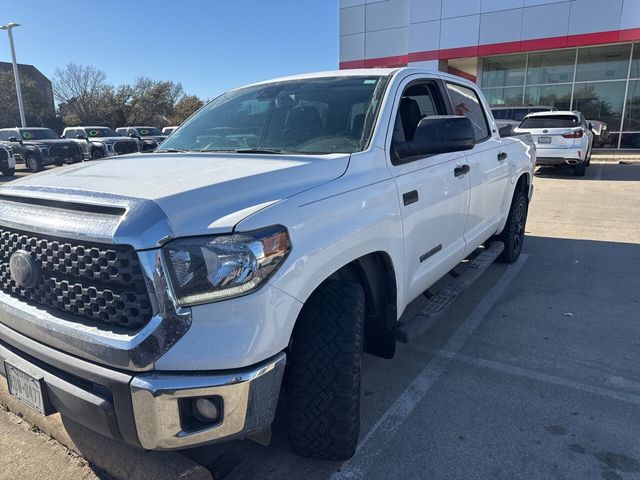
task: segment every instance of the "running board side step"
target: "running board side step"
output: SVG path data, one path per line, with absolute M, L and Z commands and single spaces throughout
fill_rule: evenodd
M 504 251 L 504 244 L 500 242 L 492 242 L 488 249 L 481 253 L 471 261 L 463 273 L 457 275 L 451 284 L 432 294 L 427 305 L 420 312 L 405 323 L 400 323 L 398 327 L 397 340 L 403 343 L 407 343 L 426 331 L 447 311 L 453 302 L 465 292 L 497 258 Z

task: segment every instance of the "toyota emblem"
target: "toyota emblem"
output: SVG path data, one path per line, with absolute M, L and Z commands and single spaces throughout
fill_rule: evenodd
M 18 285 L 26 289 L 34 288 L 37 285 L 39 277 L 39 268 L 36 262 L 29 253 L 21 250 L 14 252 L 10 258 L 9 266 L 11 275 Z

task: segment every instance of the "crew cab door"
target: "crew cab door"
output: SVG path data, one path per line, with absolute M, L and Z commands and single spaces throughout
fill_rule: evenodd
M 391 118 L 387 138 L 387 153 L 390 169 L 397 187 L 404 232 L 404 257 L 407 303 L 415 298 L 444 275 L 463 259 L 465 247 L 464 235 L 469 197 L 469 180 L 465 170 L 467 160 L 464 152 L 457 152 L 405 158 L 399 156 L 397 146 L 405 142 L 411 142 L 418 124 L 423 117 L 448 114 L 444 88 L 440 81 L 413 75 L 401 82 L 394 100 L 395 116 Z
M 462 115 L 468 117 L 472 122 L 474 127 L 476 144 L 474 148 L 467 152 L 467 161 L 470 167 L 468 178 L 470 185 L 470 196 L 469 207 L 464 234 L 466 243 L 465 256 L 471 253 L 494 233 L 503 217 L 504 195 L 509 183 L 508 158 L 507 151 L 501 148 L 502 144 L 491 122 L 486 109 L 475 90 L 467 86 L 447 81 L 446 87 L 455 115 Z

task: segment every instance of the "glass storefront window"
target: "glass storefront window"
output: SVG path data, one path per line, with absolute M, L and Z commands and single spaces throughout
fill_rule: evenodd
M 573 82 L 573 75 L 575 67 L 575 63 L 576 49 L 570 50 L 563 50 L 552 52 L 533 53 L 529 55 L 527 74 L 527 85 L 544 84 L 569 83 Z
M 617 45 L 598 47 L 580 48 L 578 51 L 578 61 L 576 73 L 576 82 L 585 81 L 592 81 L 622 79 L 626 79 L 628 72 L 631 44 L 625 45 Z
M 571 103 L 571 84 L 565 84 L 561 85 L 527 86 L 525 94 L 525 104 L 530 105 L 555 107 L 559 110 L 569 110 Z
M 630 78 L 640 78 L 640 43 L 636 43 L 633 47 L 633 54 L 631 67 L 630 74 Z
M 609 130 L 620 130 L 625 91 L 626 81 L 617 81 L 615 82 L 593 83 L 584 83 L 575 85 L 573 109 L 581 111 L 587 120 L 600 120 L 607 124 Z
M 635 43 L 587 47 L 489 57 L 482 59 L 482 68 L 479 80 L 488 102 L 493 106 L 548 106 L 563 110 L 580 110 L 588 120 L 601 121 L 607 125 L 606 134 L 599 136 L 594 144 L 596 148 L 617 148 L 619 139 L 621 148 L 640 149 L 640 42 Z M 622 119 L 623 108 L 626 113 Z
M 640 131 L 635 133 L 623 133 L 622 135 L 620 147 L 623 148 L 636 149 L 640 149 Z
M 640 131 L 640 80 L 634 80 L 629 83 L 627 98 L 625 119 L 623 129 L 625 131 Z
M 524 81 L 526 60 L 526 55 L 520 54 L 518 55 L 508 55 L 496 57 L 487 57 L 483 59 L 482 69 L 481 84 L 483 88 L 496 87 L 506 87 L 519 85 L 523 85 Z
M 489 104 L 493 106 L 504 105 L 522 105 L 524 87 L 511 87 L 509 88 L 483 88 L 483 92 Z

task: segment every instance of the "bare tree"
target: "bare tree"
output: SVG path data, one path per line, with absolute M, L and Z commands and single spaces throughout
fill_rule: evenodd
M 66 124 L 79 123 L 83 124 L 102 123 L 108 117 L 114 94 L 112 86 L 107 83 L 106 73 L 94 67 L 70 63 L 62 69 L 56 69 L 53 79 L 54 95 L 59 104 L 60 112 Z

